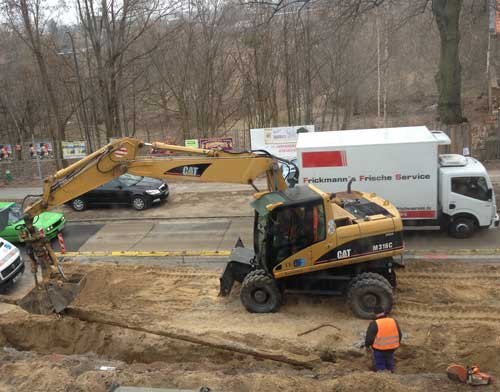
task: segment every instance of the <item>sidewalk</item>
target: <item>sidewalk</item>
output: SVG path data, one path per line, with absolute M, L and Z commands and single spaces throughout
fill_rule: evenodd
M 205 182 L 171 181 L 167 180 L 171 192 L 180 194 L 185 193 L 203 193 L 220 192 L 224 193 L 237 192 L 242 192 L 246 191 L 250 192 L 254 192 L 254 190 L 250 185 L 244 184 L 212 183 Z M 42 193 L 42 187 L 11 187 L 2 185 L 0 188 L 0 200 L 21 200 L 27 195 L 38 195 Z M 256 181 L 256 185 L 259 189 L 263 190 L 267 189 L 266 180 L 264 179 L 260 179 Z
M 27 195 L 39 195 L 43 192 L 41 187 L 6 187 L 2 186 L 0 189 L 0 200 L 19 200 L 23 199 Z

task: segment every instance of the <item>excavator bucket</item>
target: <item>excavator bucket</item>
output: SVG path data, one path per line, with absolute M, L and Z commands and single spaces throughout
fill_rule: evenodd
M 239 237 L 235 247 L 232 251 L 228 262 L 220 279 L 220 287 L 219 296 L 228 296 L 230 293 L 235 281 L 242 282 L 247 274 L 254 269 L 252 262 L 255 258 L 255 254 L 253 250 L 243 247 L 243 243 Z
M 74 301 L 84 286 L 85 282 L 85 276 L 78 274 L 73 274 L 64 281 L 52 281 L 46 284 L 41 284 L 33 288 L 27 295 L 17 302 L 18 305 L 28 312 L 32 313 L 45 315 L 55 313 L 60 313 Z

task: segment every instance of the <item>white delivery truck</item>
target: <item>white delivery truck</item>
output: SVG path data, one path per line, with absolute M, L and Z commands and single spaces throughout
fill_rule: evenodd
M 348 182 L 354 178 L 352 188 L 366 192 L 373 192 L 387 199 L 397 206 L 407 228 L 418 229 L 446 229 L 453 236 L 459 238 L 469 237 L 479 228 L 498 227 L 499 222 L 492 183 L 483 165 L 476 159 L 454 154 L 438 155 L 438 146 L 450 144 L 450 139 L 445 133 L 438 131 L 430 131 L 424 126 L 412 127 L 390 128 L 308 133 L 299 134 L 297 145 L 298 165 L 300 172 L 299 183 L 304 184 L 314 184 L 324 191 L 333 193 L 346 190 Z

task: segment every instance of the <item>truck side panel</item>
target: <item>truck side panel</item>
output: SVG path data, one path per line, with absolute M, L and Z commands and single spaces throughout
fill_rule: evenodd
M 350 177 L 354 177 L 353 189 L 366 192 L 374 192 L 393 203 L 399 210 L 403 219 L 436 219 L 438 215 L 438 177 L 437 144 L 428 142 L 422 143 L 407 143 L 333 147 L 314 147 L 298 149 L 298 160 L 300 171 L 299 184 L 312 184 L 327 192 L 334 192 L 345 191 Z

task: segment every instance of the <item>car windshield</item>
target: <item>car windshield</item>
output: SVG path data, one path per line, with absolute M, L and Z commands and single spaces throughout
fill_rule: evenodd
M 131 186 L 135 185 L 141 181 L 144 177 L 132 175 L 130 174 L 125 174 L 119 177 L 120 182 L 126 186 Z
M 8 219 L 9 224 L 12 224 L 17 222 L 22 219 L 22 211 L 20 205 L 16 204 L 13 204 L 9 209 L 9 221 Z

